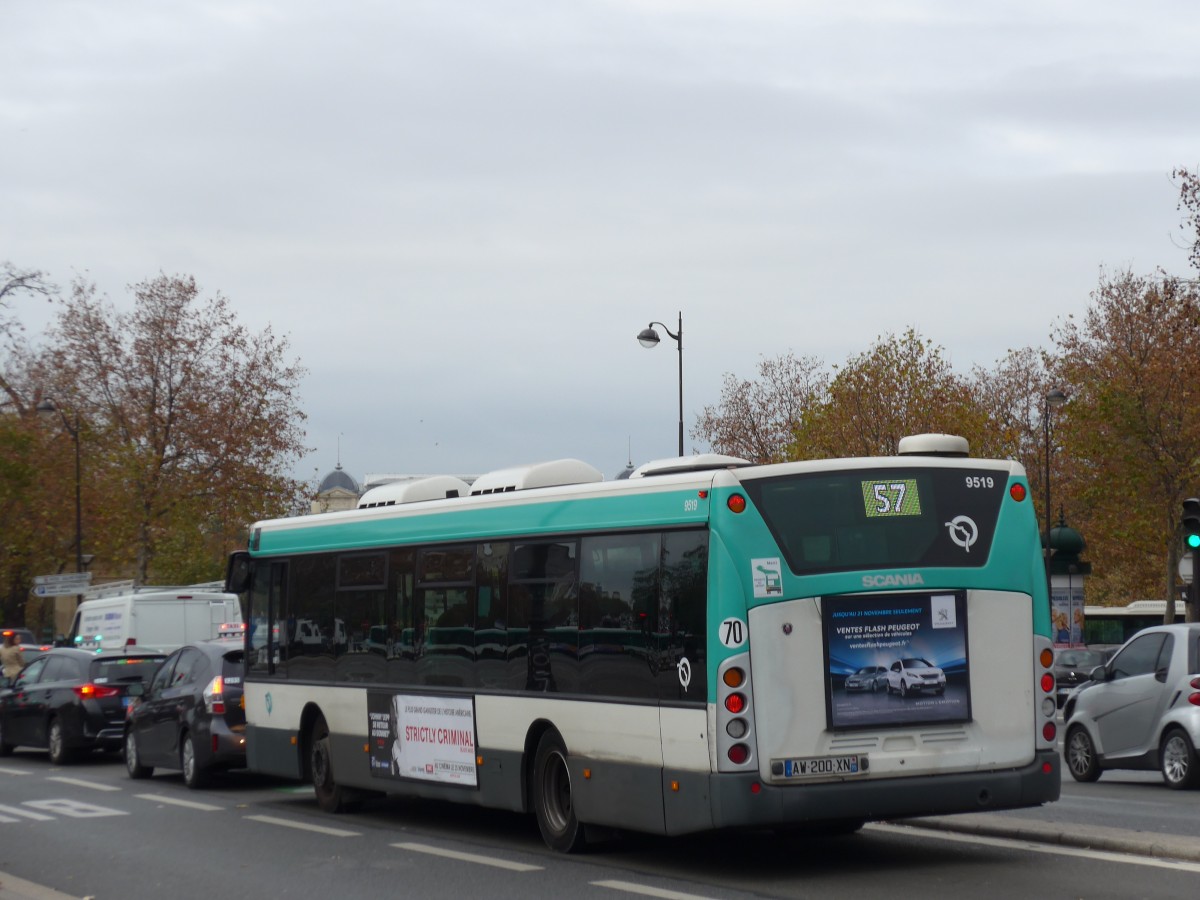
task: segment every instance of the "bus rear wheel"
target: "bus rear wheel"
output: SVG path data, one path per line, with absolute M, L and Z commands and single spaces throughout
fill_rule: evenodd
M 328 726 L 323 716 L 318 714 L 311 729 L 309 743 L 310 754 L 309 767 L 318 805 L 325 812 L 336 814 L 350 812 L 354 805 L 347 789 L 338 784 L 335 779 L 331 751 L 331 738 Z
M 555 731 L 548 731 L 540 738 L 534 759 L 532 784 L 532 801 L 541 834 L 546 844 L 555 851 L 569 853 L 582 849 L 585 843 L 584 828 L 578 820 L 573 809 L 571 783 L 565 747 L 561 738 Z

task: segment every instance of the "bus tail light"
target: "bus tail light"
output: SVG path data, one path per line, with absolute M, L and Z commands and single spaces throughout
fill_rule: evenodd
M 1051 742 L 1056 739 L 1057 729 L 1055 722 L 1046 722 L 1043 726 L 1042 732 L 1044 740 Z
M 1057 685 L 1053 670 L 1054 660 L 1054 650 L 1048 637 L 1036 636 L 1034 640 L 1034 676 L 1035 682 L 1042 696 L 1040 701 L 1035 701 L 1034 712 L 1039 734 L 1038 748 L 1042 750 L 1056 749 L 1057 729 L 1056 720 L 1057 712 L 1056 689 Z
M 748 654 L 742 653 L 723 662 L 718 669 L 716 720 L 716 763 L 718 772 L 743 772 L 756 769 L 755 734 L 752 681 Z

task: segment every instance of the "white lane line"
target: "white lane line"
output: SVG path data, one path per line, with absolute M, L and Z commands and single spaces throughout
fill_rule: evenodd
M 269 816 L 257 815 L 250 815 L 243 818 L 254 821 L 302 830 L 338 837 L 348 837 L 361 836 L 360 832 L 338 829 Z
M 0 813 L 24 817 L 38 821 L 51 821 L 55 817 L 11 806 L 0 805 Z M 7 819 L 7 821 L 18 821 L 14 819 Z
M 224 808 L 220 806 L 193 801 L 180 799 L 165 795 L 147 794 L 139 794 L 134 797 L 150 801 L 204 811 L 222 811 Z
M 1038 843 L 1030 841 L 963 834 L 939 831 L 937 837 L 945 840 L 1048 854 L 1159 868 L 1196 873 L 1200 873 L 1200 863 L 1171 860 L 1099 850 L 1090 850 Z M 867 826 L 870 830 L 906 834 L 913 834 L 911 827 L 875 823 Z
M 63 776 L 47 776 L 46 780 L 49 780 L 100 791 L 121 791 L 120 787 Z
M 396 848 L 443 857 L 460 861 L 476 863 L 518 872 L 540 871 L 543 867 L 492 857 L 444 849 L 429 845 L 409 842 L 395 843 L 391 845 Z
M 593 881 L 591 885 L 610 889 L 668 900 L 711 900 L 703 895 L 694 894 L 656 888 L 625 881 L 615 880 Z
M 18 776 L 26 776 L 32 773 L 30 770 L 17 769 L 8 767 L 0 767 L 0 774 Z

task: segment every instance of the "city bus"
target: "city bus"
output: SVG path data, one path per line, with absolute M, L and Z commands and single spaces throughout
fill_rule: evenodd
M 1034 806 L 1058 799 L 1060 784 L 1049 602 L 1036 520 L 1023 468 L 1012 462 L 968 458 L 963 438 L 922 434 L 902 440 L 897 456 L 757 465 L 713 454 L 653 462 L 614 482 L 576 459 L 490 472 L 470 484 L 445 475 L 370 490 L 353 510 L 257 522 L 245 551 L 230 556 L 226 587 L 244 598 L 246 630 L 245 706 L 248 765 L 258 772 L 311 782 L 321 809 L 342 813 L 372 795 L 405 795 L 532 813 L 549 848 L 567 853 L 614 829 L 673 835 L 734 827 L 849 834 L 870 820 Z M 850 677 L 871 666 L 874 678 Z
M 1088 605 L 1084 607 L 1083 642 L 1088 645 L 1100 645 L 1117 648 L 1145 628 L 1165 624 L 1166 600 L 1135 600 L 1124 606 L 1110 606 Z M 1186 610 L 1184 601 L 1175 601 L 1174 622 L 1184 622 Z

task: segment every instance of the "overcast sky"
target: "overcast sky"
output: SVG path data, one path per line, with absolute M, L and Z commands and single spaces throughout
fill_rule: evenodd
M 162 273 L 194 275 L 203 291 L 230 297 L 245 324 L 287 334 L 308 373 L 301 390 L 312 451 L 296 470 L 303 479 L 329 471 L 338 460 L 358 480 L 368 473 L 477 473 L 525 462 L 577 456 L 612 476 L 633 462 L 675 455 L 678 413 L 677 346 L 665 334 L 657 350 L 642 350 L 634 336 L 652 320 L 684 325 L 684 416 L 689 433 L 701 408 L 718 402 L 724 373 L 753 377 L 759 359 L 791 351 L 837 364 L 911 325 L 943 348 L 961 374 L 1023 346 L 1047 347 L 1055 321 L 1083 311 L 1104 267 L 1188 274 L 1170 170 L 1200 165 L 1200 5 L 1194 0 L 1055 0 L 805 2 L 801 0 L 378 0 L 1 0 L 0 7 L 0 260 L 44 271 L 63 288 L 84 275 L 121 307 L 131 303 L 126 286 Z M 34 335 L 49 318 L 44 303 L 21 312 Z

